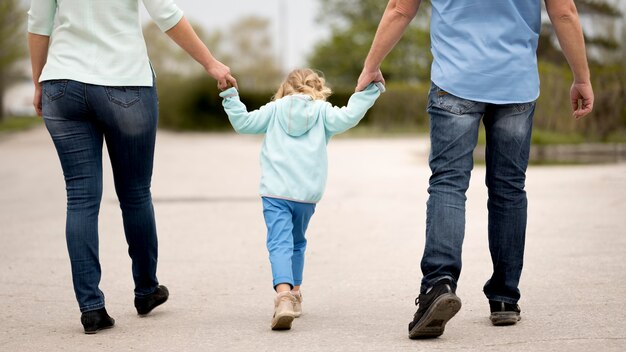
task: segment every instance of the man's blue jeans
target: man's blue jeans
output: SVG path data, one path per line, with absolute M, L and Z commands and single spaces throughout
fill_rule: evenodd
M 429 100 L 431 150 L 429 162 L 432 173 L 429 183 L 427 209 L 426 242 L 421 267 L 424 276 L 422 280 L 422 293 L 443 278 L 451 279 L 454 287 L 460 275 L 462 247 L 465 229 L 465 196 L 473 166 L 473 151 L 477 143 L 479 127 L 482 118 L 486 133 L 486 185 L 488 189 L 488 238 L 494 273 L 484 286 L 484 292 L 488 299 L 516 304 L 520 297 L 518 285 L 522 271 L 527 217 L 527 201 L 525 188 L 525 174 L 528 164 L 532 124 L 535 102 L 499 105 L 472 101 L 454 96 L 432 84 Z
M 315 204 L 298 202 L 275 198 L 262 197 L 264 218 L 267 226 L 267 247 L 272 270 L 273 286 L 284 283 L 294 286 L 301 285 L 303 278 L 304 259 L 307 242 L 305 235 L 310 220 L 315 211 Z
M 102 193 L 102 147 L 105 139 L 112 167 L 116 191 L 122 212 L 124 229 L 131 259 L 136 297 L 152 294 L 158 285 L 156 274 L 157 262 L 157 238 L 155 220 L 150 190 L 158 113 L 156 87 L 109 87 L 86 84 L 70 80 L 44 81 L 42 103 L 44 120 L 59 155 L 66 183 L 67 201 L 66 238 L 71 264 L 74 289 L 81 312 L 104 308 L 104 296 L 99 287 L 101 275 L 98 246 L 98 217 Z

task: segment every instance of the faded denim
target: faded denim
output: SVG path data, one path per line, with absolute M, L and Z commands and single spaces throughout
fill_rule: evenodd
M 462 247 L 465 231 L 465 213 L 466 191 L 469 185 L 471 171 L 473 167 L 473 152 L 477 144 L 479 127 L 482 119 L 486 132 L 486 185 L 488 189 L 488 209 L 489 213 L 488 238 L 494 273 L 484 286 L 484 292 L 488 299 L 515 304 L 521 298 L 518 286 L 522 271 L 527 217 L 527 199 L 525 189 L 525 173 L 528 165 L 532 124 L 535 102 L 499 105 L 468 100 L 457 97 L 432 84 L 429 96 L 429 104 L 431 149 L 429 163 L 432 173 L 429 181 L 427 209 L 426 242 L 421 267 L 423 275 L 421 292 L 424 292 L 442 278 L 450 278 L 455 288 L 461 272 Z

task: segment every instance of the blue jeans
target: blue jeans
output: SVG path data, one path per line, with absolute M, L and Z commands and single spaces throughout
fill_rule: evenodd
M 263 212 L 267 228 L 267 247 L 272 270 L 273 286 L 284 283 L 294 286 L 301 285 L 303 277 L 304 259 L 307 241 L 305 235 L 310 220 L 315 211 L 315 204 L 298 202 L 275 198 L 262 197 L 263 207 Z
M 98 246 L 98 217 L 102 193 L 102 141 L 106 141 L 113 172 L 115 187 L 122 213 L 125 234 L 131 258 L 136 297 L 152 294 L 158 285 L 156 274 L 157 260 L 157 239 L 155 219 L 150 190 L 158 113 L 156 87 L 109 87 L 86 84 L 70 80 L 44 81 L 42 103 L 44 120 L 58 153 L 65 178 L 67 194 L 66 238 L 70 259 L 75 293 L 81 312 L 104 308 L 104 296 L 99 287 L 101 275 Z
M 484 292 L 488 299 L 516 304 L 520 297 L 518 286 L 522 270 L 527 218 L 527 201 L 525 188 L 525 174 L 528 163 L 535 102 L 499 105 L 472 101 L 460 98 L 446 92 L 433 84 L 429 96 L 429 103 L 431 150 L 429 162 L 432 173 L 429 183 L 427 208 L 426 243 L 421 265 L 423 276 L 421 288 L 422 292 L 443 278 L 449 278 L 455 288 L 461 269 L 461 257 L 465 228 L 465 213 L 466 191 L 469 185 L 470 175 L 473 165 L 473 151 L 477 143 L 479 125 L 482 118 L 486 133 L 486 185 L 488 189 L 488 239 L 494 273 L 484 286 Z

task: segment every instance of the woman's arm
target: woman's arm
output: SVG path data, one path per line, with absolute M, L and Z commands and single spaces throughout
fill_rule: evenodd
M 33 105 L 38 116 L 42 116 L 41 103 L 42 105 L 42 91 L 41 84 L 39 81 L 42 71 L 47 59 L 49 40 L 49 36 L 40 35 L 38 34 L 28 33 L 28 41 L 31 61 L 32 73 L 32 77 L 35 88 L 35 92 L 33 100 Z
M 390 0 L 387 6 L 380 22 L 374 39 L 371 48 L 365 61 L 363 70 L 358 80 L 356 91 L 362 91 L 370 82 L 380 82 L 384 83 L 384 79 L 380 70 L 381 63 L 401 38 L 411 21 L 415 16 L 422 0 Z
M 229 87 L 237 87 L 236 79 L 230 74 L 230 68 L 214 58 L 210 51 L 197 35 L 190 24 L 184 16 L 178 23 L 165 32 L 171 38 L 194 59 L 204 67 L 208 74 L 218 81 L 218 88 L 223 91 Z
M 593 108 L 594 96 L 590 80 L 590 74 L 586 54 L 584 39 L 577 11 L 573 0 L 569 0 L 565 1 L 561 0 L 545 0 L 547 13 L 553 26 L 563 52 L 574 76 L 574 80 L 570 92 L 571 103 L 573 111 L 573 115 L 576 119 L 583 117 L 591 112 Z

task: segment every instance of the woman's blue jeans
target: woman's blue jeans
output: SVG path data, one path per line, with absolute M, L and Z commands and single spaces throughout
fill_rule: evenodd
M 461 271 L 461 258 L 465 227 L 465 210 L 466 194 L 473 165 L 473 152 L 477 143 L 479 127 L 482 118 L 486 133 L 486 185 L 488 189 L 488 239 L 494 273 L 484 286 L 484 292 L 488 299 L 515 304 L 521 298 L 518 286 L 522 271 L 527 217 L 527 201 L 525 189 L 525 174 L 528 163 L 535 102 L 499 105 L 472 101 L 457 97 L 442 90 L 433 83 L 429 96 L 429 104 L 431 148 L 429 163 L 432 173 L 429 183 L 427 209 L 426 242 L 421 267 L 424 276 L 422 280 L 422 292 L 443 278 L 449 278 L 455 287 Z
M 315 211 L 315 204 L 298 202 L 275 198 L 262 197 L 264 218 L 267 226 L 267 245 L 273 278 L 273 286 L 283 283 L 288 284 L 293 287 L 301 285 L 303 278 L 304 259 L 307 242 L 305 235 L 310 220 Z
M 122 213 L 125 234 L 131 258 L 136 297 L 152 294 L 158 285 L 156 274 L 157 262 L 157 239 L 155 219 L 150 190 L 158 113 L 158 101 L 155 87 L 110 87 L 86 84 L 70 80 L 44 81 L 42 103 L 44 121 L 53 141 L 60 159 L 66 184 L 67 198 L 66 238 L 70 259 L 75 293 L 81 312 L 104 308 L 104 296 L 99 287 L 101 276 L 98 246 L 98 217 L 102 193 L 102 157 L 103 141 L 106 141 L 113 172 L 115 187 Z

